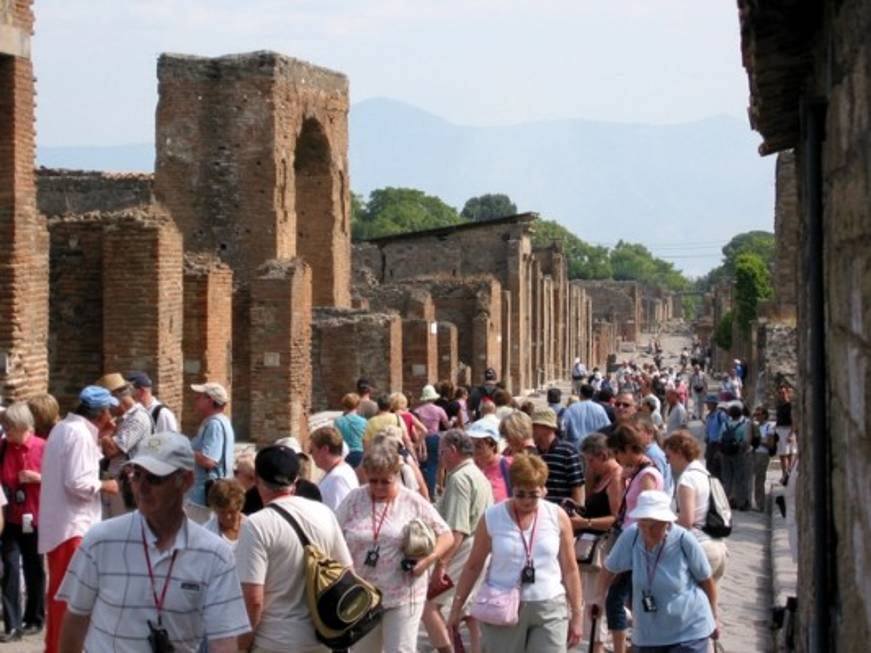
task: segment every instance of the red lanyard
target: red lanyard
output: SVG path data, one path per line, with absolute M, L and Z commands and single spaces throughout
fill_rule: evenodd
M 645 564 L 647 575 L 647 587 L 648 591 L 652 591 L 652 586 L 661 556 L 665 547 L 667 538 L 667 533 L 666 537 L 660 545 L 653 566 L 651 568 L 648 554 L 646 548 L 642 547 L 645 557 Z
M 527 565 L 531 565 L 533 556 L 533 550 L 534 542 L 537 526 L 538 508 L 536 510 L 533 521 L 529 543 L 527 544 L 523 531 L 520 524 L 520 519 L 515 506 L 513 509 L 517 525 L 523 545 L 525 553 Z
M 373 498 L 372 503 L 372 520 L 373 542 L 377 544 L 378 538 L 385 520 L 391 502 L 387 502 L 376 527 L 375 512 L 375 502 Z
M 151 583 L 154 604 L 158 615 L 158 625 L 161 625 L 161 612 L 165 599 L 178 549 L 174 550 L 164 582 L 160 596 L 158 597 L 151 563 L 145 536 L 144 526 L 141 526 L 143 548 L 145 556 L 149 578 Z

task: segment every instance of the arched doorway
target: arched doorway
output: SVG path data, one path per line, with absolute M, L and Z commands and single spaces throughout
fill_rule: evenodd
M 336 236 L 341 218 L 336 202 L 338 193 L 334 192 L 330 146 L 322 126 L 317 120 L 310 118 L 305 120 L 297 139 L 294 160 L 296 231 L 296 253 L 312 268 L 313 290 L 313 305 L 318 306 L 330 306 L 336 303 L 335 290 Z

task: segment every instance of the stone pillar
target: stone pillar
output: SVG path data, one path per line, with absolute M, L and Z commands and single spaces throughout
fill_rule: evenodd
M 183 253 L 181 235 L 166 213 L 130 211 L 117 213 L 104 225 L 103 256 L 103 368 L 105 372 L 143 370 L 151 376 L 155 394 L 177 414 L 181 414 L 182 400 Z
M 502 290 L 502 305 L 501 314 L 502 318 L 501 331 L 501 347 L 503 379 L 509 392 L 515 392 L 515 378 L 514 374 L 515 366 L 513 360 L 515 353 L 512 340 L 513 317 L 512 308 L 512 293 L 508 290 Z
M 49 391 L 57 398 L 63 414 L 75 408 L 82 387 L 98 379 L 103 373 L 103 231 L 100 215 L 92 214 L 82 217 L 53 219 L 50 223 L 50 315 L 49 322 L 50 380 Z
M 458 360 L 458 335 L 456 325 L 449 322 L 440 321 L 437 323 L 438 335 L 438 380 L 449 380 L 455 383 L 457 382 Z
M 374 313 L 360 310 L 323 308 L 319 307 L 314 312 L 312 324 L 312 406 L 314 411 L 341 409 L 341 398 L 345 393 L 353 391 L 356 380 L 361 377 L 367 378 L 375 389 L 375 394 L 387 393 L 403 390 L 402 321 L 396 313 Z
M 403 391 L 412 403 L 419 397 L 424 386 L 430 384 L 435 384 L 438 380 L 438 327 L 437 322 L 419 319 L 403 319 L 402 324 Z
M 251 282 L 250 329 L 251 400 L 250 429 L 251 439 L 257 442 L 271 442 L 284 437 L 295 436 L 304 445 L 308 436 L 308 418 L 311 402 L 311 380 L 312 374 L 311 351 L 312 293 L 311 269 L 300 259 L 269 261 L 260 267 L 258 276 Z
M 801 218 L 799 211 L 799 201 L 796 174 L 795 157 L 793 151 L 786 151 L 777 156 L 775 190 L 776 194 L 775 205 L 775 242 L 774 283 L 775 301 L 779 308 L 779 312 L 794 313 L 797 301 L 797 261 L 801 256 L 799 239 Z
M 200 421 L 194 406 L 195 393 L 190 388 L 191 384 L 209 381 L 221 383 L 231 396 L 230 408 L 233 408 L 232 375 L 232 314 L 233 273 L 231 269 L 216 258 L 206 255 L 198 256 L 189 254 L 185 256 L 184 275 L 184 308 L 183 351 L 184 357 L 182 431 L 189 435 L 195 434 Z
M 29 47 L 34 20 L 30 0 L 14 0 L 0 4 L 0 137 L 0 271 L 0 395 L 7 401 L 23 399 L 48 389 L 48 357 L 47 353 L 49 289 L 49 240 L 44 218 L 37 213 L 34 174 L 35 131 L 34 126 L 34 77 Z

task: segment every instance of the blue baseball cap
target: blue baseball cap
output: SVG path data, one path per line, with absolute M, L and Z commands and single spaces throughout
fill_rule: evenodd
M 100 386 L 93 385 L 89 385 L 82 390 L 79 396 L 79 401 L 83 404 L 91 408 L 99 409 L 104 408 L 115 407 L 119 405 L 118 399 L 113 396 L 107 389 Z
M 147 373 L 142 371 L 132 371 L 127 374 L 126 379 L 128 382 L 138 389 L 145 388 L 151 388 L 153 384 L 151 379 Z

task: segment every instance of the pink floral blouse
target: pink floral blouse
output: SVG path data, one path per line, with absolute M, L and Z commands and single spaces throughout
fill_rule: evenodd
M 449 527 L 434 507 L 419 494 L 400 485 L 399 494 L 389 505 L 384 502 L 374 503 L 376 527 L 387 505 L 387 510 L 378 537 L 378 559 L 375 567 L 365 565 L 367 554 L 374 548 L 373 531 L 373 504 L 367 485 L 350 491 L 337 510 L 337 517 L 353 560 L 355 571 L 382 591 L 384 607 L 388 609 L 407 603 L 425 600 L 428 581 L 428 573 L 417 577 L 401 569 L 402 553 L 400 549 L 404 527 L 412 518 L 420 518 L 432 528 L 437 536 L 449 531 Z

